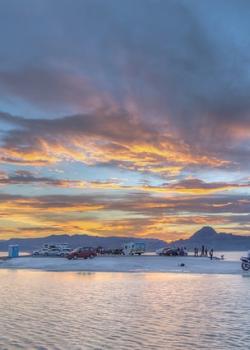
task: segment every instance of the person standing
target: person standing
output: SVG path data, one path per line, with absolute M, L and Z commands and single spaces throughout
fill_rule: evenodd
M 197 257 L 198 257 L 198 248 L 196 246 L 194 249 L 194 256 Z
M 211 249 L 209 253 L 211 261 L 213 258 L 213 249 Z
M 204 244 L 203 246 L 202 244 L 201 255 L 202 256 L 204 256 L 205 250 Z

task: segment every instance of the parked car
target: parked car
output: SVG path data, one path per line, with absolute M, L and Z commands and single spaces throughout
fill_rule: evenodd
M 96 249 L 96 253 L 99 255 L 124 255 L 123 249 L 121 248 L 110 249 L 106 249 L 102 247 L 97 247 Z
M 63 257 L 68 255 L 72 250 L 73 249 L 67 248 L 62 248 L 58 253 L 58 255 Z
M 75 259 L 82 258 L 84 259 L 97 257 L 96 256 L 97 254 L 95 249 L 91 247 L 80 247 L 73 250 L 67 254 L 67 258 L 71 260 L 71 259 Z
M 177 249 L 168 248 L 164 248 L 159 254 L 161 256 L 178 256 Z
M 57 244 L 59 243 L 53 244 L 47 244 L 47 243 L 43 245 L 41 249 L 35 250 L 33 251 L 32 255 L 35 256 L 62 256 L 62 257 L 68 254 L 71 250 L 68 245 L 69 244 Z

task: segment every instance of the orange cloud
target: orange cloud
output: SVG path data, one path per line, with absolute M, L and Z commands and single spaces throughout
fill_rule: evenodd
M 137 193 L 132 196 L 126 196 L 94 195 L 68 196 L 56 195 L 52 196 L 26 197 L 6 195 L 0 195 L 1 238 L 12 237 L 14 232 L 18 237 L 33 236 L 45 236 L 52 233 L 57 234 L 65 233 L 69 234 L 86 233 L 92 235 L 108 236 L 112 235 L 125 236 L 153 237 L 168 240 L 187 237 L 202 225 L 210 224 L 215 226 L 222 225 L 226 227 L 233 223 L 237 228 L 248 224 L 250 220 L 249 213 L 249 202 L 242 203 L 239 198 L 231 195 L 230 206 L 228 196 L 215 198 L 206 197 L 170 197 L 166 198 Z
M 200 153 L 189 145 L 162 130 L 159 125 L 158 130 L 145 122 L 137 121 L 131 116 L 123 114 L 118 110 L 99 111 L 98 114 L 73 116 L 52 120 L 34 120 L 8 116 L 0 116 L 17 125 L 17 130 L 11 131 L 0 149 L 1 154 L 0 161 L 2 162 L 29 165 L 48 165 L 63 161 L 77 161 L 88 165 L 109 164 L 128 169 L 165 175 L 177 175 L 185 168 L 189 166 L 201 166 L 216 167 L 227 166 L 229 162 L 209 154 Z M 20 129 L 19 124 L 24 128 Z

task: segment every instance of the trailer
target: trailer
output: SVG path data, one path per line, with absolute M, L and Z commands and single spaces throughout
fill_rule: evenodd
M 140 255 L 144 253 L 145 253 L 145 243 L 141 242 L 127 242 L 129 243 L 125 243 L 123 247 L 123 251 L 124 255 Z

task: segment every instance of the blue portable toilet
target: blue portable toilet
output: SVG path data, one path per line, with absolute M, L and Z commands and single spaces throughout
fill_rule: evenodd
M 14 258 L 19 256 L 19 245 L 9 245 L 8 248 L 8 255 L 10 258 Z

